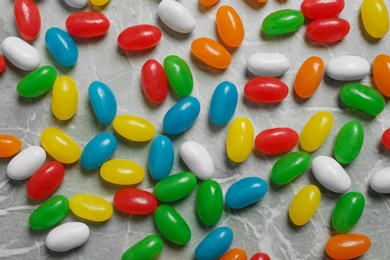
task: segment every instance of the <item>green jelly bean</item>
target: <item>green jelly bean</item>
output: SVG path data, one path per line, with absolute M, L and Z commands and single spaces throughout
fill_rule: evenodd
M 185 197 L 193 191 L 196 186 L 197 182 L 197 178 L 193 173 L 189 172 L 182 172 L 168 177 L 160 181 L 155 185 L 154 190 L 154 194 L 158 200 L 165 202 L 171 202 L 176 201 Z
M 29 225 L 31 228 L 41 230 L 50 228 L 54 226 L 60 222 L 65 218 L 69 211 L 69 200 L 65 196 L 61 195 L 57 195 L 44 202 L 44 203 L 34 210 L 29 217 Z
M 293 32 L 299 29 L 303 25 L 304 21 L 304 16 L 301 11 L 290 9 L 284 9 L 272 13 L 267 16 L 263 21 L 262 26 L 262 30 L 265 34 L 272 35 L 279 35 Z
M 370 87 L 357 83 L 349 83 L 342 87 L 340 94 L 340 98 L 347 106 L 361 110 L 370 115 L 376 115 L 380 113 L 384 110 L 385 106 L 385 101 L 382 95 L 376 90 Z
M 280 185 L 284 185 L 290 182 L 296 178 L 309 168 L 311 164 L 311 156 L 306 152 L 291 152 L 283 156 L 276 161 L 271 171 L 271 179 L 275 184 Z
M 360 122 L 353 120 L 345 124 L 340 130 L 337 136 L 336 141 L 334 147 L 334 153 L 336 160 L 340 163 L 344 164 L 348 164 L 355 160 L 359 154 L 363 144 L 364 138 L 364 129 Z
M 217 224 L 221 217 L 223 212 L 223 195 L 222 190 L 219 184 L 215 180 L 209 179 L 202 182 L 199 186 L 197 194 L 196 206 L 198 215 L 201 221 L 205 224 L 211 226 Z
M 332 214 L 332 225 L 335 230 L 340 233 L 347 233 L 356 225 L 360 218 L 363 212 L 365 205 L 365 199 L 363 195 L 359 192 L 348 192 L 341 197 L 336 204 L 335 208 Z
M 127 250 L 124 252 L 121 259 L 124 260 L 153 260 L 157 258 L 161 253 L 163 249 L 163 242 L 161 238 L 159 236 L 155 235 L 149 235 L 132 246 Z
M 172 207 L 168 205 L 161 205 L 154 211 L 154 219 L 156 224 L 158 228 L 165 237 L 172 242 L 179 245 L 185 245 L 190 241 L 191 237 L 191 231 L 187 223 L 177 211 Z
M 164 69 L 167 76 L 168 81 L 174 92 L 178 95 L 182 97 L 188 96 L 192 92 L 193 86 L 193 78 L 192 73 L 186 61 L 179 57 L 175 55 L 169 55 L 164 60 Z
M 57 74 L 56 70 L 51 66 L 45 65 L 47 66 L 42 66 L 33 71 L 20 80 L 17 86 L 17 91 L 20 95 L 24 97 L 31 98 L 37 97 L 45 93 L 51 89 L 54 84 L 55 80 L 56 80 Z

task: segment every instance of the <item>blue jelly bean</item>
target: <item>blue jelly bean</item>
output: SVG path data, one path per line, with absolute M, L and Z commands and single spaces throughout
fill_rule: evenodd
M 77 46 L 74 41 L 69 34 L 62 30 L 53 26 L 52 28 L 48 29 L 45 35 L 45 42 L 48 49 L 55 59 L 62 65 L 67 67 L 72 66 L 77 62 L 78 56 L 78 50 Z
M 161 135 L 155 138 L 152 143 L 151 146 L 148 159 L 148 166 L 149 172 L 152 177 L 157 180 L 161 180 L 167 177 L 170 173 L 172 169 L 174 161 L 174 149 L 171 141 L 167 136 Z
M 195 97 L 189 96 L 176 103 L 172 108 L 170 108 L 167 112 L 164 117 L 163 122 L 163 128 L 166 133 L 171 134 L 179 134 L 185 131 L 192 126 L 199 114 L 200 110 L 200 103 Z
M 203 260 L 211 260 L 216 259 L 223 255 L 229 248 L 232 243 L 233 239 L 233 231 L 228 227 L 224 226 L 218 228 L 211 232 L 200 242 L 195 251 L 196 259 Z
M 238 94 L 236 86 L 232 83 L 228 81 L 224 81 L 219 84 L 214 91 L 211 101 L 209 115 L 212 122 L 217 125 L 224 125 L 229 122 L 229 121 L 233 116 L 235 112 L 238 99 Z
M 258 177 L 246 177 L 232 184 L 229 188 L 226 194 L 226 205 L 233 209 L 238 209 L 243 208 L 254 203 L 258 201 L 266 194 L 268 190 L 268 186 L 267 182 L 262 179 Z
M 110 158 L 114 153 L 116 149 L 117 145 L 117 140 L 113 134 L 107 132 L 103 132 L 91 139 L 85 147 L 81 155 L 80 162 L 83 167 L 89 170 L 95 169 L 99 167 Z
M 96 116 L 99 121 L 105 124 L 111 123 L 114 119 L 116 115 L 117 109 L 117 104 L 115 96 L 111 89 L 107 85 L 99 81 L 95 81 L 90 84 L 88 91 L 89 98 Z

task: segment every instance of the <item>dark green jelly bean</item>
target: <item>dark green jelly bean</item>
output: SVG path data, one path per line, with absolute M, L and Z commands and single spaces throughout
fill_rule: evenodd
M 121 259 L 124 260 L 155 260 L 161 253 L 163 249 L 163 242 L 161 238 L 159 236 L 155 235 L 149 235 L 132 246 L 127 250 L 124 252 Z
M 296 178 L 308 169 L 311 164 L 311 156 L 306 152 L 291 152 L 283 156 L 276 161 L 272 169 L 271 174 L 271 179 L 275 184 L 280 185 L 284 185 L 290 182 Z
M 304 16 L 301 11 L 290 9 L 284 9 L 272 13 L 267 16 L 263 21 L 262 26 L 262 30 L 265 34 L 272 35 L 279 35 L 288 33 L 293 32 L 299 29 L 303 25 L 304 21 Z
M 349 83 L 342 87 L 340 93 L 340 97 L 344 104 L 350 107 L 355 108 L 364 112 L 370 115 L 376 115 L 380 113 L 384 110 L 385 106 L 385 101 L 382 95 L 376 90 L 370 87 L 357 83 Z
M 185 197 L 191 193 L 194 189 L 196 187 L 197 181 L 196 177 L 193 173 L 189 172 L 182 172 L 170 176 L 160 181 L 155 185 L 154 190 L 154 194 L 158 200 L 165 202 L 171 202 L 176 201 Z
M 344 164 L 348 164 L 355 160 L 359 154 L 363 144 L 364 138 L 364 129 L 360 122 L 353 120 L 345 124 L 340 130 L 337 136 L 336 141 L 334 147 L 334 153 L 336 160 L 340 163 Z
M 169 55 L 164 60 L 164 69 L 169 83 L 175 93 L 180 96 L 183 97 L 189 96 L 192 91 L 193 87 L 193 78 L 192 73 L 186 61 L 179 57 L 175 55 Z
M 363 212 L 365 205 L 365 199 L 363 195 L 359 192 L 348 192 L 341 197 L 336 204 L 335 208 L 332 214 L 332 225 L 335 231 L 342 233 L 347 233 L 356 225 L 360 218 Z
M 29 225 L 31 228 L 41 230 L 50 228 L 54 226 L 60 222 L 65 218 L 69 211 L 69 200 L 65 196 L 61 195 L 57 195 L 44 202 L 44 203 L 34 210 L 29 217 Z
M 199 186 L 197 194 L 196 206 L 198 215 L 201 221 L 205 224 L 211 226 L 217 224 L 221 217 L 223 212 L 223 195 L 222 190 L 219 184 L 215 180 L 209 179 L 202 182 Z
M 43 66 L 38 68 L 30 73 L 20 80 L 17 86 L 17 91 L 20 95 L 24 97 L 31 98 L 37 97 L 45 93 L 51 89 L 54 84 L 55 80 L 56 80 L 57 74 L 56 70 L 52 67 L 47 65 L 48 66 Z

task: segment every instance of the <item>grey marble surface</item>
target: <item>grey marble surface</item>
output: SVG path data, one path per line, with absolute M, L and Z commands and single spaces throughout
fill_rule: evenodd
M 380 40 L 370 39 L 364 32 L 360 18 L 360 1 L 348 1 L 340 17 L 347 19 L 351 25 L 350 34 L 340 43 L 326 45 L 311 42 L 305 35 L 306 24 L 295 33 L 283 36 L 269 37 L 261 33 L 261 22 L 270 12 L 286 8 L 299 9 L 300 1 L 270 0 L 264 5 L 259 5 L 253 0 L 221 0 L 216 6 L 205 8 L 199 5 L 197 0 L 179 1 L 190 10 L 198 25 L 191 34 L 177 34 L 162 24 L 157 15 L 158 0 L 113 0 L 101 10 L 88 5 L 83 11 L 100 10 L 111 20 L 110 31 L 103 37 L 92 40 L 76 40 L 79 50 L 79 60 L 73 68 L 64 68 L 54 61 L 44 44 L 44 36 L 47 29 L 54 26 L 65 29 L 65 21 L 68 15 L 77 11 L 69 8 L 60 0 L 38 0 L 38 4 L 42 17 L 42 27 L 39 37 L 31 43 L 40 53 L 42 65 L 47 64 L 54 65 L 60 75 L 69 75 L 76 81 L 79 92 L 79 105 L 76 115 L 70 121 L 62 122 L 55 119 L 51 112 L 51 92 L 37 99 L 23 99 L 16 93 L 16 84 L 26 74 L 10 65 L 0 77 L 0 133 L 16 135 L 23 140 L 23 148 L 33 145 L 39 145 L 40 132 L 47 127 L 59 127 L 69 135 L 83 148 L 92 137 L 103 131 L 114 132 L 112 126 L 99 124 L 94 116 L 87 94 L 88 85 L 95 80 L 101 80 L 112 88 L 117 98 L 118 114 L 128 113 L 146 118 L 156 126 L 157 134 L 162 134 L 162 119 L 166 111 L 180 99 L 171 92 L 162 105 L 150 104 L 143 95 L 140 85 L 140 73 L 143 63 L 152 57 L 162 63 L 165 57 L 171 54 L 179 55 L 188 62 L 194 77 L 194 89 L 192 93 L 201 103 L 201 112 L 195 124 L 186 132 L 174 138 L 175 160 L 172 174 L 187 169 L 179 157 L 178 149 L 184 141 L 193 140 L 203 144 L 210 152 L 215 164 L 215 179 L 221 184 L 224 193 L 233 182 L 246 176 L 258 176 L 265 179 L 271 186 L 264 198 L 253 206 L 240 210 L 225 209 L 221 220 L 216 226 L 230 226 L 235 234 L 231 248 L 238 247 L 245 249 L 249 257 L 260 250 L 266 252 L 274 259 L 327 259 L 324 250 L 326 242 L 334 233 L 330 223 L 332 211 L 340 195 L 332 193 L 321 187 L 321 203 L 315 215 L 305 226 L 297 228 L 289 223 L 288 208 L 296 193 L 304 186 L 312 183 L 317 184 L 310 169 L 291 183 L 281 188 L 276 188 L 269 182 L 270 171 L 274 163 L 280 156 L 267 156 L 254 152 L 242 164 L 233 164 L 227 158 L 225 148 L 225 137 L 229 126 L 216 127 L 208 119 L 209 102 L 214 89 L 221 81 L 229 80 L 237 86 L 239 93 L 239 101 L 234 117 L 244 116 L 249 118 L 254 126 L 256 134 L 265 129 L 282 126 L 293 128 L 299 133 L 308 119 L 316 112 L 326 110 L 333 114 L 335 121 L 332 131 L 322 146 L 311 155 L 332 155 L 335 138 L 341 126 L 352 118 L 358 120 L 364 125 L 365 137 L 363 148 L 357 160 L 345 168 L 352 180 L 352 190 L 362 192 L 366 200 L 365 210 L 360 220 L 350 233 L 363 233 L 371 237 L 372 247 L 361 259 L 390 259 L 390 203 L 389 196 L 375 193 L 369 188 L 369 180 L 373 173 L 390 165 L 390 153 L 380 145 L 381 134 L 390 126 L 389 107 L 375 118 L 345 107 L 339 99 L 339 91 L 344 82 L 336 82 L 325 76 L 314 96 L 304 102 L 293 95 L 293 84 L 298 68 L 307 57 L 314 55 L 320 56 L 325 62 L 338 55 L 359 55 L 371 62 L 379 53 L 390 53 L 389 34 Z M 159 232 L 154 224 L 153 216 L 132 216 L 115 210 L 111 219 L 104 223 L 87 223 L 91 229 L 91 237 L 85 245 L 65 253 L 55 253 L 47 249 L 44 242 L 48 231 L 34 231 L 28 227 L 28 216 L 41 202 L 30 201 L 26 194 L 26 181 L 12 181 L 6 177 L 6 169 L 9 159 L 0 159 L 0 258 L 13 259 L 118 259 L 126 249 L 147 235 Z M 286 55 L 292 64 L 290 70 L 280 78 L 291 88 L 288 96 L 282 103 L 271 105 L 258 105 L 247 101 L 243 94 L 243 87 L 251 76 L 247 71 L 245 65 L 247 58 L 255 52 L 277 52 Z M 233 59 L 232 64 L 225 70 L 216 70 L 208 68 L 191 55 L 190 45 L 193 40 L 202 36 L 218 39 L 215 22 L 216 11 L 220 5 L 231 5 L 238 11 L 245 25 L 246 34 L 243 44 L 237 49 L 230 49 Z M 62 194 L 70 198 L 77 193 L 88 193 L 98 195 L 110 201 L 121 187 L 107 183 L 101 179 L 98 170 L 86 171 L 78 163 L 66 167 L 66 177 L 53 195 Z M 171 204 L 180 212 L 192 230 L 192 240 L 185 246 L 176 246 L 164 239 L 164 249 L 159 259 L 194 259 L 194 249 L 207 233 L 216 228 L 203 226 L 197 217 L 195 207 L 196 190 L 187 198 Z M 141 23 L 149 23 L 159 26 L 163 33 L 160 43 L 151 50 L 132 53 L 126 53 L 119 49 L 116 40 L 119 33 L 126 28 Z M 145 168 L 145 179 L 136 187 L 152 191 L 155 182 L 148 174 L 146 164 L 151 142 L 141 143 L 128 142 L 119 137 L 118 147 L 113 157 L 133 160 Z M 18 36 L 13 16 L 13 0 L 1 0 L 0 5 L 0 42 L 9 36 Z M 71 212 L 63 222 L 81 221 Z M 361 82 L 373 86 L 372 76 L 364 78 Z

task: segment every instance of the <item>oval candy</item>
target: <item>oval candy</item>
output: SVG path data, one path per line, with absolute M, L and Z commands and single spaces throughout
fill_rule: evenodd
M 244 249 L 240 248 L 234 248 L 232 249 L 231 249 L 221 256 L 220 260 L 247 260 L 248 258 L 247 254 Z
M 107 33 L 109 29 L 110 25 L 110 21 L 104 14 L 97 12 L 77 12 L 77 13 L 70 14 L 66 20 L 66 27 L 69 34 L 75 37 L 82 38 L 92 38 L 101 36 Z
M 387 8 L 385 2 L 382 0 L 363 0 L 361 6 L 361 16 L 364 27 L 366 31 L 371 37 L 376 38 L 380 38 L 384 37 L 387 33 L 389 29 L 389 17 Z
M 200 0 L 200 3 L 205 6 L 211 6 L 217 3 L 219 0 Z
M 14 5 L 14 11 L 15 21 L 19 32 L 21 36 L 24 40 L 29 41 L 34 40 L 38 35 L 40 31 L 41 25 L 41 18 L 39 10 L 35 2 L 30 0 L 15 0 Z
M 45 42 L 47 47 L 49 51 L 57 62 L 63 66 L 68 67 L 75 65 L 78 59 L 78 50 L 77 46 L 74 41 L 68 33 L 59 28 L 51 27 L 46 31 L 45 38 Z
M 340 234 L 333 236 L 327 241 L 326 246 L 326 252 L 331 258 L 336 259 L 354 259 L 366 253 L 370 249 L 371 245 L 371 241 L 369 237 L 364 234 Z
M 365 205 L 365 199 L 362 193 L 358 192 L 348 192 L 339 198 L 334 209 L 332 213 L 332 225 L 335 231 L 339 233 L 347 233 L 356 225 L 360 218 L 363 213 Z
M 227 68 L 230 64 L 232 59 L 230 54 L 228 50 L 222 45 L 216 41 L 212 39 L 205 37 L 201 37 L 194 40 L 191 44 L 191 50 L 193 55 L 206 64 L 211 67 L 217 69 L 223 69 Z
M 194 85 L 192 73 L 186 61 L 178 56 L 174 55 L 170 55 L 165 58 L 163 65 L 168 81 L 174 93 L 181 97 L 186 97 L 190 95 L 193 89 L 193 83 Z
M 18 137 L 11 135 L 4 134 L 0 134 L 0 158 L 5 158 L 13 156 L 17 154 L 20 150 L 22 146 L 22 142 L 21 141 Z
M 290 182 L 299 176 L 308 169 L 311 164 L 311 155 L 303 151 L 299 152 L 292 152 L 285 155 L 278 159 L 273 166 L 271 172 L 271 179 L 275 184 L 280 185 L 284 185 Z
M 244 161 L 248 158 L 251 153 L 253 148 L 254 136 L 254 128 L 250 120 L 244 117 L 240 117 L 233 120 L 228 129 L 226 140 L 226 149 L 228 158 L 234 162 L 239 163 Z
M 278 53 L 255 53 L 250 56 L 246 62 L 246 66 L 251 73 L 257 76 L 261 76 L 276 77 L 280 76 L 284 74 L 289 70 L 290 66 L 290 62 L 286 56 L 282 54 Z
M 174 31 L 181 33 L 191 33 L 195 29 L 196 25 L 195 19 L 193 17 L 186 7 L 182 4 L 173 0 L 164 0 L 159 3 L 157 11 L 160 18 L 164 24 Z
M 229 248 L 233 241 L 233 231 L 229 227 L 223 226 L 214 230 L 208 234 L 203 239 L 198 245 L 195 250 L 195 255 L 196 259 L 216 259 L 222 256 Z
M 43 165 L 46 159 L 46 153 L 44 149 L 38 146 L 31 146 L 19 152 L 14 158 L 13 156 L 12 160 L 8 163 L 6 170 L 7 175 L 10 179 L 17 180 L 24 180 L 28 178 L 37 170 Z
M 232 47 L 236 47 L 240 46 L 243 40 L 245 35 L 245 31 L 244 26 L 240 17 L 236 10 L 231 6 L 224 5 L 218 8 L 216 15 L 216 23 L 219 35 L 223 41 L 226 45 Z
M 28 220 L 30 228 L 40 230 L 48 229 L 56 225 L 62 221 L 67 215 L 69 211 L 69 200 L 65 196 L 61 195 L 57 195 L 47 200 L 34 210 L 30 215 Z
M 307 185 L 300 190 L 295 196 L 289 207 L 289 215 L 290 219 L 294 225 L 298 226 L 302 226 L 306 224 L 314 215 L 320 203 L 321 198 L 321 194 L 319 188 L 314 185 Z
M 100 81 L 94 81 L 89 85 L 88 92 L 89 99 L 93 108 L 95 114 L 97 118 L 100 122 L 104 124 L 108 124 L 112 122 L 116 116 L 117 108 L 117 104 L 115 96 L 113 92 L 109 86 L 104 83 Z
M 161 180 L 167 177 L 170 173 L 173 167 L 174 161 L 174 150 L 172 142 L 169 138 L 163 135 L 158 135 L 152 142 L 151 147 L 149 152 L 148 161 L 148 169 L 150 174 L 153 178 L 157 180 Z
M 257 202 L 264 197 L 268 190 L 268 186 L 267 182 L 262 179 L 258 177 L 246 177 L 237 181 L 231 185 L 228 189 L 226 193 L 226 205 L 233 209 L 240 209 L 248 206 L 252 204 Z
M 17 93 L 23 97 L 32 98 L 40 96 L 49 91 L 53 86 L 56 80 L 57 74 L 56 70 L 52 67 L 48 65 L 40 67 L 26 75 L 25 77 L 21 79 L 17 85 Z
M 148 141 L 152 139 L 156 131 L 154 125 L 146 119 L 136 116 L 123 114 L 125 115 L 116 116 L 113 122 L 113 126 L 116 132 L 123 137 L 131 141 L 142 142 Z
M 65 252 L 80 246 L 87 242 L 89 237 L 90 233 L 89 227 L 85 224 L 81 222 L 68 222 L 57 227 L 50 231 L 47 236 L 45 241 L 46 245 L 50 250 L 58 252 Z
M 161 238 L 159 236 L 155 235 L 149 235 L 127 249 L 122 255 L 121 259 L 124 260 L 138 260 L 153 259 L 157 259 L 158 257 L 161 253 L 163 249 L 163 242 Z
M 344 0 L 304 0 L 301 4 L 301 10 L 305 17 L 310 18 L 308 19 L 314 20 L 330 18 L 334 17 L 340 14 L 344 8 L 344 4 L 345 6 Z
M 294 130 L 290 128 L 284 127 L 279 127 L 277 128 L 272 128 L 261 131 L 255 138 L 255 146 L 256 150 L 262 153 L 267 154 L 277 154 L 286 152 L 292 149 L 297 145 L 299 138 L 298 133 Z
M 207 179 L 212 177 L 214 173 L 214 162 L 210 154 L 204 146 L 194 141 L 185 141 L 180 147 L 180 156 L 191 172 L 195 174 L 195 176 L 202 180 Z
M 313 115 L 306 123 L 300 135 L 300 145 L 302 149 L 308 152 L 312 152 L 318 149 L 327 138 L 333 126 L 333 117 L 331 113 L 326 111 L 320 111 Z
M 68 120 L 73 117 L 76 112 L 78 105 L 78 90 L 76 84 L 73 79 L 67 76 L 61 76 L 56 79 L 52 91 L 51 109 L 55 117 L 60 120 Z
M 352 120 L 343 125 L 343 126 L 340 130 L 336 138 L 336 141 L 334 145 L 334 152 L 335 158 L 339 163 L 343 164 L 347 164 L 352 162 L 356 159 L 360 152 L 363 144 L 364 138 L 364 129 L 361 123 L 354 120 Z
M 294 85 L 294 89 L 296 94 L 301 98 L 308 98 L 312 96 L 318 88 L 322 79 L 325 69 L 325 64 L 323 60 L 319 57 L 315 56 L 311 56 L 304 61 L 298 71 L 295 78 Z
M 154 195 L 148 191 L 135 188 L 124 188 L 115 193 L 114 198 L 114 204 L 116 208 L 124 212 L 129 214 L 144 215 L 153 213 L 156 209 L 158 205 L 158 201 Z
M 118 44 L 121 49 L 128 51 L 137 51 L 146 50 L 154 47 L 158 44 L 160 40 L 162 35 L 161 30 L 157 26 L 146 24 L 141 24 L 133 26 L 127 28 L 120 33 L 117 39 Z
M 5 59 L 3 55 L 0 55 L 0 73 L 3 73 L 6 67 L 6 63 Z
M 99 7 L 107 4 L 110 0 L 90 0 L 90 3 L 95 6 L 98 6 Z
M 359 56 L 346 55 L 342 56 L 335 57 L 328 61 L 326 65 L 325 70 L 326 74 L 333 79 L 341 81 L 351 81 L 358 80 L 362 79 L 367 76 L 370 72 L 371 67 L 367 60 Z
M 264 76 L 256 77 L 251 79 L 245 84 L 244 89 L 244 93 L 246 97 L 250 100 L 254 102 L 263 103 L 275 103 L 283 101 L 287 96 L 289 91 L 288 87 L 284 82 L 277 78 L 270 77 Z
M 384 148 L 390 149 L 390 128 L 387 129 L 383 132 L 381 140 L 383 145 L 386 147 Z
M 88 0 L 64 0 L 67 5 L 73 8 L 75 8 L 79 9 L 83 8 L 88 4 Z
M 187 196 L 195 189 L 197 182 L 196 176 L 190 172 L 182 172 L 170 176 L 156 183 L 153 192 L 157 199 L 164 202 L 171 202 L 179 200 Z
M 214 124 L 219 125 L 224 125 L 228 123 L 234 115 L 236 108 L 238 100 L 238 92 L 236 86 L 232 83 L 228 81 L 224 81 L 219 84 L 215 89 L 212 96 L 210 104 L 209 115 L 210 119 Z
M 100 197 L 94 195 L 86 194 L 76 194 L 70 199 L 69 204 L 71 211 L 78 217 L 87 220 L 97 222 L 102 222 L 107 220 L 111 217 L 113 213 L 113 209 L 110 203 L 104 199 Z
M 306 29 L 306 33 L 308 37 L 312 40 L 317 42 L 330 43 L 336 42 L 340 41 L 346 37 L 350 30 L 350 25 L 348 21 L 344 19 L 338 18 L 329 18 L 327 19 L 316 20 L 309 23 Z
M 263 252 L 259 252 L 255 254 L 249 259 L 252 260 L 271 260 L 271 259 L 268 254 L 267 254 Z
M 283 9 L 274 12 L 266 16 L 262 23 L 262 30 L 265 34 L 270 35 L 278 35 L 290 33 L 295 31 L 299 29 L 303 25 L 304 21 L 304 16 L 301 11 L 290 9 Z
M 140 183 L 144 178 L 144 171 L 143 167 L 136 163 L 132 161 L 123 159 L 114 159 L 106 161 L 101 167 L 100 170 L 100 176 L 106 181 L 114 184 L 123 185 L 132 185 Z
M 18 37 L 10 36 L 3 40 L 2 45 L 2 51 L 5 58 L 15 66 L 20 69 L 26 71 L 32 71 L 38 68 L 40 63 L 40 57 L 38 51 L 32 46 Z
M 371 177 L 369 182 L 372 189 L 377 192 L 382 193 L 390 193 L 390 167 L 386 167 L 374 173 Z
M 373 62 L 372 68 L 372 72 L 375 83 L 375 84 L 377 88 L 381 94 L 387 97 L 390 97 L 390 81 L 389 83 L 388 79 L 390 76 L 390 56 L 385 54 L 381 54 L 377 56 L 376 56 Z
M 166 98 L 168 94 L 168 80 L 163 67 L 159 62 L 153 59 L 148 59 L 144 64 L 141 71 L 141 82 L 143 91 L 146 97 L 149 101 L 153 103 L 158 104 L 162 103 Z
M 224 204 L 223 203 L 223 195 L 221 187 L 217 181 L 210 179 L 204 181 L 200 184 L 197 192 L 196 203 L 196 207 L 198 216 L 201 221 L 205 224 L 211 226 L 216 225 L 220 219 L 223 213 Z

